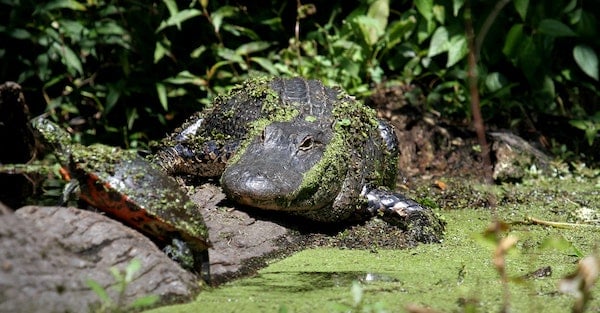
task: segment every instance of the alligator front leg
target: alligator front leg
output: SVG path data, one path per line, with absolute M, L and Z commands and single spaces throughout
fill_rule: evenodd
M 219 177 L 222 173 L 228 160 L 232 157 L 239 145 L 239 141 L 224 142 L 212 140 L 207 140 L 200 144 L 188 142 L 175 142 L 173 146 L 168 146 L 164 147 L 151 157 L 151 161 L 161 167 L 163 171 L 169 175 L 180 174 L 190 174 L 202 177 Z
M 386 221 L 403 229 L 407 230 L 416 241 L 428 243 L 436 242 L 440 242 L 442 237 L 445 226 L 444 222 L 440 220 L 432 210 L 401 194 L 384 189 L 372 189 L 365 187 L 361 193 L 367 200 L 367 209 L 373 215 L 379 216 Z

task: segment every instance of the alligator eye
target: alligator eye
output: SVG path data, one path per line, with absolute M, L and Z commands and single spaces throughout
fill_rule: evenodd
M 298 148 L 300 149 L 298 150 L 303 150 L 303 151 L 311 149 L 314 143 L 312 136 L 306 136 L 300 144 Z

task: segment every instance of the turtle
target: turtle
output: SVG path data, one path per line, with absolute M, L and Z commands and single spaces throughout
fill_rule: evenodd
M 135 151 L 99 144 L 87 146 L 71 142 L 71 137 L 67 131 L 45 117 L 41 116 L 31 120 L 33 128 L 39 136 L 52 150 L 63 167 L 63 176 L 76 184 L 66 185 L 65 194 L 69 194 L 75 185 L 79 187 L 79 198 L 112 217 L 148 236 L 171 257 L 185 268 L 201 275 L 205 280 L 209 280 L 208 249 L 211 245 L 208 236 L 208 231 L 198 207 L 190 200 L 187 194 L 175 179 L 165 174 L 159 167 L 140 156 Z

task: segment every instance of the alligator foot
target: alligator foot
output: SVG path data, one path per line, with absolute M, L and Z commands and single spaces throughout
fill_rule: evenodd
M 370 189 L 364 188 L 363 195 L 367 198 L 368 204 L 367 208 L 372 215 L 379 216 L 389 223 L 397 226 L 409 232 L 410 236 L 419 242 L 432 243 L 441 241 L 445 225 L 432 210 L 401 194 L 382 189 Z

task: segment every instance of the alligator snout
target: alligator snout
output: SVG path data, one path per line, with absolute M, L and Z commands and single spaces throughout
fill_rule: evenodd
M 246 205 L 263 209 L 278 210 L 284 209 L 287 197 L 292 194 L 302 180 L 302 175 L 291 173 L 286 174 L 281 174 L 281 168 L 276 169 L 277 165 L 271 165 L 270 168 L 262 170 L 259 167 L 249 168 L 239 166 L 228 168 L 222 176 L 221 183 L 225 193 L 237 202 Z

